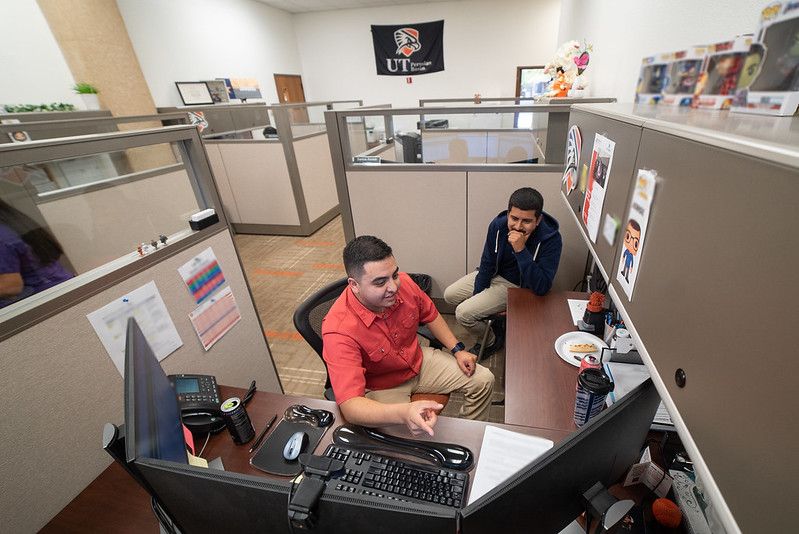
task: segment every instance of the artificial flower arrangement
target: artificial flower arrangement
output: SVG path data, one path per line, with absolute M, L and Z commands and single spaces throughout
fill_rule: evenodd
M 588 66 L 592 45 L 572 40 L 561 45 L 557 51 L 555 58 L 545 66 L 544 73 L 553 77 L 550 83 L 549 91 L 543 96 L 550 97 L 583 96 L 589 82 L 583 75 Z

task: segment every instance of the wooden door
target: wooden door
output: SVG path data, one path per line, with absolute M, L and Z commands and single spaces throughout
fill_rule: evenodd
M 301 75 L 274 74 L 277 94 L 280 104 L 295 103 L 305 102 L 305 98 Z M 291 109 L 290 113 L 293 123 L 309 123 L 307 111 L 304 107 L 296 109 Z

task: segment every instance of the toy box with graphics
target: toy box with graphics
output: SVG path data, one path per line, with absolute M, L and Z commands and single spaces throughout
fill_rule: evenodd
M 643 58 L 636 93 L 636 103 L 653 104 L 657 104 L 661 98 L 663 89 L 668 79 L 668 67 L 673 58 L 672 53 L 662 53 Z
M 709 51 L 705 70 L 702 74 L 696 88 L 693 103 L 693 107 L 709 109 L 728 109 L 732 103 L 737 90 L 741 87 L 741 83 L 748 85 L 752 80 L 758 62 L 753 62 L 748 58 L 753 35 L 743 35 L 731 40 L 711 45 Z
M 708 46 L 694 46 L 684 50 L 675 52 L 673 61 L 669 66 L 668 82 L 664 89 L 661 104 L 676 106 L 688 106 L 692 104 L 697 83 L 705 68 L 706 55 L 708 51 Z
M 760 27 L 756 41 L 752 43 L 748 58 L 751 63 L 759 62 L 759 67 L 747 89 L 739 84 L 739 90 L 733 103 L 732 110 L 738 112 L 785 116 L 794 115 L 799 107 L 799 0 L 785 2 L 775 2 L 768 5 L 761 13 Z

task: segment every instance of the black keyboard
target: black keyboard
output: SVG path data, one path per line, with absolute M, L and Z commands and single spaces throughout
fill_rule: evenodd
M 371 453 L 363 452 L 336 445 L 329 445 L 325 451 L 325 456 L 343 461 L 345 465 L 345 470 L 332 476 L 327 489 L 359 495 L 364 495 L 412 503 L 429 503 L 460 509 L 465 503 L 465 495 L 468 490 L 469 477 L 467 473 L 412 463 Z

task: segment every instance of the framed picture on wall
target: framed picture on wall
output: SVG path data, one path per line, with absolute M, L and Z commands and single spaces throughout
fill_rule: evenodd
M 213 98 L 206 82 L 175 82 L 178 91 L 185 106 L 186 105 L 205 105 L 214 104 Z
M 222 103 L 229 103 L 228 90 L 225 84 L 224 80 L 210 80 L 205 82 L 208 88 L 211 95 L 212 99 L 215 104 Z

